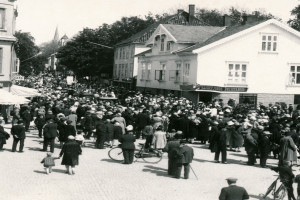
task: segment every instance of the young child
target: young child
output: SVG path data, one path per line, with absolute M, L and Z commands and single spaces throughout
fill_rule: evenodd
M 55 166 L 55 162 L 54 161 L 55 159 L 59 159 L 59 157 L 52 157 L 52 154 L 49 152 L 48 152 L 46 157 L 40 162 L 45 164 L 44 165 L 47 175 L 52 172 L 52 167 Z
M 75 137 L 76 142 L 81 146 L 84 146 L 84 136 L 82 135 L 83 131 L 82 130 L 78 130 L 77 135 Z

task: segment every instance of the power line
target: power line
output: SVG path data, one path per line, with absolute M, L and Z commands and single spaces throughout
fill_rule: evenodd
M 111 47 L 104 45 L 92 42 L 88 41 L 87 40 L 88 43 L 96 45 L 107 48 L 112 49 L 114 48 L 112 47 Z

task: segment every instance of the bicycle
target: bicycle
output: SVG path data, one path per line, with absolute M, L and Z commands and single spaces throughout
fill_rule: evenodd
M 283 200 L 286 195 L 286 191 L 287 193 L 285 186 L 281 183 L 279 187 L 277 189 L 277 184 L 278 180 L 280 180 L 278 176 L 277 178 L 269 187 L 266 192 L 266 193 L 261 197 L 265 199 L 272 191 L 273 199 L 276 200 Z
M 142 158 L 145 162 L 150 163 L 157 163 L 161 161 L 162 159 L 162 155 L 163 153 L 155 149 L 145 149 L 145 144 L 141 143 L 138 144 L 141 146 L 141 149 L 136 150 L 134 154 L 134 155 L 136 159 L 134 162 L 138 161 L 137 160 L 137 159 Z M 108 156 L 113 160 L 118 161 L 123 161 L 123 152 L 121 147 L 118 146 L 113 148 L 108 152 Z

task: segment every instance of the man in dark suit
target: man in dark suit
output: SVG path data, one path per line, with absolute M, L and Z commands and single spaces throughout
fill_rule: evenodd
M 22 118 L 24 122 L 25 126 L 25 131 L 29 131 L 29 128 L 31 119 L 31 115 L 29 109 L 30 108 L 26 108 L 24 112 L 22 114 Z
M 144 111 L 142 112 L 138 114 L 137 113 L 136 119 L 137 131 L 136 135 L 138 139 L 139 137 L 141 132 L 150 122 L 150 118 L 146 112 L 146 110 L 142 110 Z M 145 135 L 141 136 L 144 137 L 144 136 Z
M 181 174 L 182 168 L 183 165 L 184 167 L 184 179 L 188 179 L 189 177 L 190 167 L 190 163 L 192 162 L 194 155 L 194 153 L 193 148 L 186 145 L 185 146 L 186 140 L 181 140 L 179 150 L 177 154 L 177 168 L 175 176 L 175 178 L 177 178 L 179 179 Z
M 172 175 L 174 176 L 176 172 L 176 150 L 179 149 L 180 145 L 180 139 L 182 139 L 182 131 L 177 131 L 177 132 L 174 137 L 174 139 L 168 142 L 163 150 L 164 152 L 168 152 L 168 175 Z
M 219 200 L 237 200 L 237 199 L 241 200 L 245 200 L 249 199 L 249 196 L 245 188 L 237 186 L 236 183 L 237 179 L 235 178 L 228 178 L 226 179 L 229 186 L 227 187 L 222 188 L 219 198 Z
M 57 125 L 58 124 L 54 123 L 53 119 L 49 119 L 47 123 L 44 127 L 44 139 L 43 150 L 41 151 L 47 151 L 48 144 L 50 143 L 50 150 L 53 154 L 54 150 L 54 143 L 55 139 L 57 136 Z
M 133 134 L 133 127 L 134 126 L 130 125 L 126 127 L 126 134 L 122 135 L 119 139 L 120 144 L 121 142 L 121 147 L 123 152 L 124 160 L 123 164 L 132 164 L 134 156 L 135 145 L 134 143 L 136 140 L 135 136 Z
M 13 136 L 13 141 L 12 152 L 15 152 L 16 150 L 17 145 L 20 140 L 19 152 L 23 152 L 24 143 L 25 137 L 26 139 L 25 131 L 25 127 L 23 125 L 23 120 L 20 119 L 18 122 L 18 124 L 13 126 L 11 129 L 11 133 Z

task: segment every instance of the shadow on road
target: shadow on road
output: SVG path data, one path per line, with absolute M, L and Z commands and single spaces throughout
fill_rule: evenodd
M 272 200 L 272 199 L 268 197 L 264 198 L 260 197 L 262 196 L 255 195 L 251 195 L 251 194 L 248 196 L 254 199 L 263 200 Z
M 157 175 L 158 176 L 162 176 L 169 177 L 169 176 L 166 169 L 152 166 L 151 165 L 147 165 L 144 167 L 146 168 L 141 171 L 153 173 Z
M 36 147 L 25 147 L 29 149 L 27 150 L 34 151 L 41 151 L 43 149 Z
M 101 159 L 101 161 L 103 161 L 113 163 L 119 163 L 123 161 L 115 161 L 111 159 Z
M 33 171 L 36 173 L 43 174 L 47 174 L 46 173 L 45 171 L 35 170 Z

